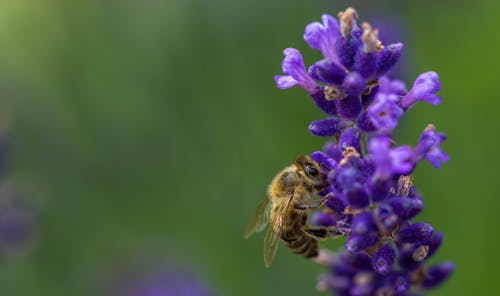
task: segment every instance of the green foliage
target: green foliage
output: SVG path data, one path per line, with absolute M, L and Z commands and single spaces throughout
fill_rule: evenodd
M 32 198 L 40 207 L 38 243 L 27 257 L 7 259 L 0 266 L 0 295 L 89 295 L 102 279 L 99 272 L 116 263 L 129 261 L 145 250 L 159 261 L 174 258 L 194 268 L 224 295 L 311 295 L 321 269 L 282 247 L 271 270 L 266 270 L 262 258 L 263 235 L 244 241 L 243 230 L 273 175 L 298 155 L 320 149 L 323 143 L 306 132 L 308 123 L 322 117 L 302 90 L 281 91 L 275 88 L 272 76 L 279 73 L 283 47 L 306 48 L 301 36 L 305 25 L 326 11 L 332 13 L 345 8 L 337 3 L 301 1 L 168 1 L 29 0 L 0 2 L 0 86 L 2 101 L 12 107 L 12 179 L 21 190 L 36 191 Z M 409 82 L 421 71 L 434 70 L 441 74 L 443 104 L 438 108 L 422 104 L 408 114 L 409 121 L 398 131 L 402 142 L 415 144 L 418 140 L 405 135 L 417 135 L 430 121 L 449 136 L 444 148 L 453 159 L 438 172 L 427 165 L 418 168 L 415 182 L 424 193 L 426 208 L 423 218 L 445 233 L 444 245 L 435 259 L 456 261 L 457 269 L 451 280 L 434 295 L 491 295 L 496 289 L 492 281 L 496 271 L 495 211 L 500 205 L 496 192 L 496 133 L 491 130 L 498 125 L 494 113 L 499 105 L 496 88 L 498 60 L 491 57 L 499 51 L 497 3 L 409 1 L 407 6 L 394 7 L 407 21 L 415 68 L 408 69 Z

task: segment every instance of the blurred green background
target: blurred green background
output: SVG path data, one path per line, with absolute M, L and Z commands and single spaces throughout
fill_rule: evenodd
M 402 40 L 411 54 L 406 77 L 408 87 L 422 71 L 435 70 L 441 75 L 443 103 L 438 108 L 422 103 L 408 113 L 398 136 L 401 143 L 415 144 L 422 129 L 431 121 L 449 136 L 444 148 L 453 159 L 438 172 L 426 163 L 418 167 L 415 180 L 427 204 L 420 217 L 445 233 L 444 244 L 434 260 L 454 260 L 458 267 L 452 279 L 431 295 L 493 295 L 498 289 L 494 281 L 499 264 L 498 173 L 498 91 L 500 4 L 494 1 L 375 1 L 340 1 L 120 0 L 36 0 L 0 1 L 0 102 L 10 118 L 10 180 L 39 208 L 36 243 L 28 255 L 0 260 L 0 295 L 93 295 L 115 266 L 145 255 L 150 261 L 181 262 L 210 284 L 218 295 L 314 295 L 316 279 L 324 269 L 291 254 L 282 247 L 272 268 L 265 269 L 262 258 L 263 234 L 244 241 L 243 230 L 274 174 L 300 154 L 320 149 L 324 141 L 307 134 L 309 121 L 324 117 L 301 89 L 278 91 L 271 77 L 280 72 L 283 48 L 295 47 L 303 51 L 307 65 L 320 57 L 301 40 L 305 25 L 326 13 L 335 14 L 350 4 L 357 8 L 362 20 L 389 15 L 401 17 L 406 23 L 407 38 Z

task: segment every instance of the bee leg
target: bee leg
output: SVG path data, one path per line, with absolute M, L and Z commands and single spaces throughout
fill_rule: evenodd
M 305 234 L 315 239 L 319 239 L 322 240 L 327 238 L 328 234 L 328 232 L 326 228 L 304 228 L 303 230 Z
M 300 210 L 306 210 L 315 209 L 320 207 L 323 206 L 323 202 L 319 201 L 320 202 L 315 202 L 307 204 L 295 204 L 294 207 L 295 209 Z
M 316 209 L 322 207 L 325 203 L 331 196 L 332 195 L 327 195 L 327 196 L 317 201 L 306 204 L 296 204 L 294 205 L 295 209 L 300 210 L 305 210 Z
M 337 227 L 332 226 L 330 227 L 309 228 L 304 228 L 303 230 L 305 234 L 314 238 L 317 239 L 323 240 L 331 236 L 338 237 L 342 235 L 339 231 Z
M 340 237 L 344 235 L 336 226 L 330 226 L 325 228 L 328 230 L 328 235 L 332 237 L 336 238 Z

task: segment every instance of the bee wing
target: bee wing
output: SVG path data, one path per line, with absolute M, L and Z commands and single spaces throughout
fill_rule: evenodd
M 267 195 L 264 200 L 260 203 L 251 219 L 248 224 L 246 228 L 245 234 L 245 238 L 250 237 L 253 233 L 262 231 L 269 222 L 270 218 L 270 208 L 272 204 L 270 199 Z
M 293 196 L 290 196 L 285 205 L 279 208 L 276 213 L 266 234 L 264 241 L 264 259 L 266 267 L 270 267 L 276 255 L 279 243 L 280 238 L 283 230 L 284 222 L 285 217 L 292 200 Z

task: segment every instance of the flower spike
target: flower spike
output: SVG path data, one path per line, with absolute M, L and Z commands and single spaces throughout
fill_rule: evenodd
M 438 74 L 432 71 L 420 74 L 408 92 L 404 82 L 386 76 L 403 55 L 403 43 L 384 45 L 378 39 L 379 32 L 367 23 L 357 26 L 358 13 L 350 7 L 338 14 L 339 22 L 329 15 L 322 15 L 321 22 L 314 22 L 306 26 L 303 38 L 310 47 L 319 51 L 324 55 L 306 70 L 302 56 L 297 49 L 286 48 L 282 68 L 284 75 L 275 76 L 277 86 L 283 89 L 298 85 L 307 91 L 318 108 L 326 114 L 325 118 L 310 121 L 309 131 L 312 135 L 329 138 L 322 151 L 314 151 L 310 156 L 318 165 L 326 180 L 318 194 L 323 197 L 324 208 L 312 214 L 312 224 L 332 232 L 331 237 L 344 237 L 344 247 L 327 260 L 315 260 L 330 266 L 330 273 L 322 275 L 317 287 L 322 290 L 332 290 L 337 295 L 410 295 L 437 287 L 450 277 L 456 267 L 452 262 L 439 263 L 429 268 L 426 263 L 437 251 L 443 242 L 443 233 L 436 231 L 430 223 L 413 221 L 424 208 L 424 202 L 415 186 L 411 175 L 419 163 L 425 159 L 438 168 L 450 159 L 440 146 L 447 139 L 445 134 L 436 132 L 434 125 L 428 125 L 414 147 L 398 144 L 393 134 L 406 112 L 420 100 L 437 106 L 442 100 L 437 94 L 441 87 Z

